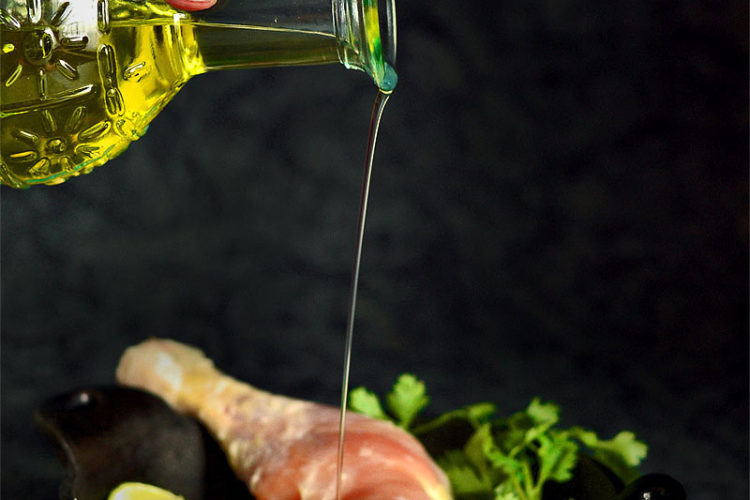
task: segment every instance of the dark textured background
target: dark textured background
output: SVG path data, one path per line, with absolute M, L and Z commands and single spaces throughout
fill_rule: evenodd
M 503 413 L 518 410 L 536 395 L 562 404 L 565 423 L 592 427 L 607 437 L 626 427 L 651 444 L 644 470 L 669 472 L 684 483 L 692 500 L 741 499 L 748 497 L 748 432 L 747 3 L 742 1 L 684 2 L 673 1 L 599 2 L 578 0 L 475 2 L 410 0 L 399 3 L 399 86 L 386 109 L 375 168 L 357 321 L 352 382 L 384 391 L 400 371 L 413 371 L 427 381 L 435 412 L 485 399 L 497 401 Z M 374 90 L 364 75 L 331 67 L 220 72 L 193 79 L 153 123 L 147 135 L 119 158 L 90 175 L 58 187 L 2 192 L 2 495 L 9 499 L 53 499 L 62 470 L 31 424 L 32 410 L 46 397 L 79 385 L 109 383 L 122 349 L 150 335 L 168 336 L 203 347 L 225 371 L 264 388 L 336 404 L 338 396 L 346 303 L 367 123 Z

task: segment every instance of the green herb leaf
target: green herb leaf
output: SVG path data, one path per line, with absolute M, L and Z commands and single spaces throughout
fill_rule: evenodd
M 640 476 L 636 468 L 647 455 L 648 448 L 646 444 L 637 440 L 632 432 L 628 431 L 619 432 L 612 440 L 600 440 L 595 433 L 577 427 L 570 430 L 570 434 L 578 439 L 586 446 L 593 451 L 593 457 L 609 468 L 626 483 Z
M 373 393 L 363 387 L 359 387 L 351 390 L 349 397 L 349 408 L 359 413 L 375 418 L 383 420 L 388 420 L 388 417 L 383 410 L 378 397 Z
M 452 421 L 457 420 L 464 420 L 470 423 L 473 427 L 477 428 L 488 420 L 496 410 L 494 405 L 490 403 L 478 403 L 466 407 L 450 411 L 443 414 L 432 420 L 409 429 L 411 433 L 418 437 L 426 433 L 447 425 Z
M 573 470 L 577 461 L 578 445 L 564 433 L 555 433 L 550 437 L 544 436 L 540 436 L 539 440 L 541 444 L 537 452 L 537 454 L 541 462 L 539 470 L 539 482 L 540 484 L 549 479 L 559 482 L 565 482 L 571 480 L 573 475 Z
M 497 486 L 494 491 L 495 495 L 494 500 L 521 500 L 516 490 L 510 483 L 504 482 Z
M 482 441 L 484 455 L 491 463 L 495 467 L 501 471 L 507 476 L 519 480 L 523 480 L 523 459 L 517 459 L 505 453 L 495 444 L 494 440 L 490 438 Z
M 460 450 L 451 450 L 438 459 L 438 465 L 444 470 L 450 481 L 454 495 L 472 495 L 487 494 L 492 492 L 493 486 L 489 478 L 480 471 L 475 468 L 474 464 L 470 461 L 465 453 Z
M 485 448 L 489 446 L 493 445 L 490 424 L 485 424 L 478 428 L 469 439 L 464 447 L 464 452 L 472 464 L 480 470 L 485 470 L 487 467 L 487 460 L 485 456 Z
M 424 383 L 411 374 L 402 374 L 398 379 L 391 392 L 387 395 L 386 400 L 387 406 L 390 412 L 396 417 L 398 425 L 404 428 L 409 428 L 413 420 L 422 409 L 429 403 L 429 399 L 426 395 Z
M 494 414 L 496 410 L 496 406 L 491 403 L 478 403 L 465 407 L 467 414 L 467 418 L 473 425 L 478 426 Z
M 648 449 L 646 444 L 635 439 L 635 435 L 629 431 L 622 431 L 615 436 L 612 440 L 606 441 L 600 441 L 598 450 L 608 450 L 621 456 L 628 466 L 637 466 L 646 457 Z
M 532 420 L 535 426 L 549 428 L 559 421 L 560 410 L 558 406 L 552 403 L 541 403 L 539 398 L 534 398 L 526 409 L 526 413 Z

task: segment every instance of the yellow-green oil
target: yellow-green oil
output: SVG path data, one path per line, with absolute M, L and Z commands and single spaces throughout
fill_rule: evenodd
M 191 76 L 213 69 L 338 62 L 337 39 L 331 34 L 221 24 L 198 23 L 187 14 L 173 10 L 163 1 L 99 0 L 93 13 L 82 12 L 77 2 L 27 0 L 32 7 L 21 10 L 3 9 L 0 20 L 2 24 L 0 79 L 0 130 L 1 150 L 0 181 L 18 188 L 38 184 L 56 184 L 71 176 L 85 173 L 120 154 L 130 143 L 144 134 L 149 123 Z M 74 24 L 69 21 L 74 16 L 81 17 Z

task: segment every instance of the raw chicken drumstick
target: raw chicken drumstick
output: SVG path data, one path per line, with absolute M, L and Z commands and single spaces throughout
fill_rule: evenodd
M 259 390 L 219 372 L 200 350 L 170 340 L 150 339 L 125 351 L 118 367 L 117 378 L 120 383 L 149 391 L 161 397 L 178 411 L 197 417 L 212 432 L 227 454 L 232 468 L 259 500 L 334 500 L 337 460 L 339 409 L 315 403 L 293 399 Z M 342 491 L 344 500 L 449 500 L 451 496 L 448 480 L 414 437 L 392 424 L 349 412 L 346 422 Z

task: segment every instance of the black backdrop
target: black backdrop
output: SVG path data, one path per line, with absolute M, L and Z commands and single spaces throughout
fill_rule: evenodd
M 413 371 L 428 382 L 434 412 L 485 399 L 496 401 L 503 412 L 516 411 L 536 395 L 562 404 L 564 423 L 592 427 L 607 437 L 626 427 L 651 444 L 644 470 L 669 472 L 685 483 L 690 499 L 747 498 L 748 429 L 747 242 L 747 4 L 741 1 L 687 2 L 502 1 L 474 2 L 410 0 L 399 3 L 399 86 L 387 107 L 376 158 L 356 330 L 352 383 L 384 391 L 400 372 Z M 31 423 L 32 410 L 46 397 L 81 385 L 110 383 L 121 350 L 147 336 L 168 336 L 200 346 L 227 372 L 267 389 L 334 404 L 338 398 L 346 303 L 366 132 L 374 90 L 365 75 L 329 67 L 223 72 L 195 77 L 155 121 L 145 137 L 109 165 L 58 187 L 2 192 L 2 493 L 5 498 L 53 499 L 62 469 Z

